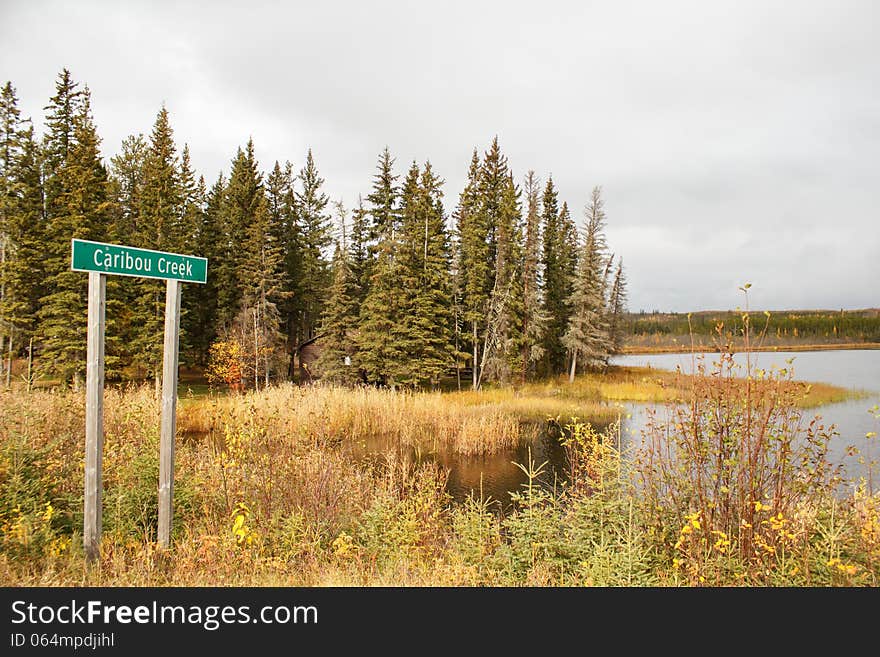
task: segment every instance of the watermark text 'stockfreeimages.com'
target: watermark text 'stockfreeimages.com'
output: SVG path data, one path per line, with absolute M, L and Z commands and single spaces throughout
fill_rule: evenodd
M 214 631 L 225 625 L 256 624 L 318 624 L 318 608 L 313 605 L 266 605 L 254 610 L 250 605 L 234 605 L 161 604 L 157 601 L 136 605 L 118 605 L 106 604 L 99 600 L 80 602 L 74 600 L 60 604 L 37 604 L 17 599 L 11 606 L 13 625 L 92 625 L 101 624 L 105 626 L 139 624 L 200 626 L 207 631 Z

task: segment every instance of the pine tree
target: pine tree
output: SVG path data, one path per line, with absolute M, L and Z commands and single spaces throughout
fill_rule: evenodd
M 523 327 L 522 331 L 521 380 L 524 383 L 534 371 L 535 364 L 543 357 L 544 351 L 543 343 L 546 320 L 542 306 L 539 285 L 539 268 L 541 251 L 539 181 L 533 170 L 526 174 L 524 191 L 527 204 L 522 281 L 523 309 Z
M 78 386 L 85 368 L 87 276 L 70 270 L 70 238 L 106 240 L 110 232 L 110 206 L 108 177 L 100 158 L 98 137 L 91 114 L 88 88 L 79 92 L 66 69 L 59 76 L 55 93 L 50 102 L 47 123 L 49 130 L 45 140 L 46 242 L 45 246 L 46 294 L 40 301 L 41 367 Z
M 330 283 L 329 266 L 324 252 L 331 243 L 330 226 L 330 218 L 327 213 L 328 197 L 322 190 L 324 180 L 319 174 L 310 149 L 306 158 L 306 163 L 299 174 L 300 191 L 296 193 L 300 267 L 300 284 L 296 291 L 298 298 L 297 308 L 299 313 L 296 338 L 297 345 L 315 336 L 323 309 L 326 290 Z
M 606 312 L 606 291 L 609 260 L 606 255 L 606 246 L 603 232 L 605 219 L 600 187 L 594 187 L 591 199 L 585 211 L 586 223 L 577 272 L 570 301 L 572 312 L 566 332 L 563 337 L 563 343 L 571 355 L 569 379 L 573 381 L 579 365 L 583 367 L 594 367 L 606 365 L 611 344 L 609 337 Z

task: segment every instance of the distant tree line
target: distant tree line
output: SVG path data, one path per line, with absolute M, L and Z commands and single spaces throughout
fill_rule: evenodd
M 7 386 L 13 361 L 31 351 L 38 372 L 77 384 L 85 372 L 87 276 L 70 270 L 70 239 L 79 238 L 203 256 L 210 260 L 207 285 L 187 285 L 183 297 L 181 359 L 190 366 L 213 370 L 219 378 L 255 387 L 294 377 L 297 348 L 314 339 L 321 348 L 312 375 L 340 383 L 365 383 L 401 387 L 434 387 L 453 376 L 477 389 L 487 382 L 506 383 L 606 366 L 609 355 L 620 349 L 625 323 L 626 283 L 622 261 L 611 254 L 604 237 L 605 215 L 600 188 L 592 189 L 580 231 L 550 176 L 543 185 L 532 170 L 518 184 L 496 137 L 482 156 L 474 149 L 466 183 L 451 218 L 444 212 L 443 180 L 428 163 L 412 163 L 401 176 L 387 147 L 380 155 L 369 193 L 349 212 L 340 202 L 331 204 L 310 149 L 301 168 L 276 161 L 267 173 L 260 168 L 252 140 L 234 154 L 230 168 L 209 185 L 192 167 L 188 145 L 176 145 L 168 111 L 162 106 L 150 133 L 126 137 L 118 153 L 105 164 L 90 107 L 90 91 L 61 71 L 46 109 L 46 132 L 38 138 L 30 121 L 21 117 L 14 87 L 7 82 L 0 92 L 0 349 Z M 110 379 L 160 379 L 165 286 L 159 280 L 108 276 L 106 366 Z
M 846 341 L 851 342 L 880 342 L 880 309 L 847 310 L 835 311 L 796 312 L 790 311 L 770 311 L 766 332 L 768 337 L 783 340 L 809 340 L 820 342 Z M 723 311 L 691 313 L 689 318 L 687 313 L 640 313 L 626 314 L 621 318 L 627 337 L 660 336 L 686 336 L 692 333 L 696 336 L 714 336 L 720 324 L 724 335 L 741 335 L 743 328 L 743 316 L 742 312 Z M 752 331 L 763 329 L 765 323 L 763 311 L 751 311 Z

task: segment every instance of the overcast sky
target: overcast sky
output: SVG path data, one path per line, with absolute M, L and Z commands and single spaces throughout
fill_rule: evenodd
M 518 180 L 531 168 L 544 180 L 551 175 L 579 220 L 592 186 L 602 185 L 606 201 L 608 242 L 628 270 L 631 311 L 725 309 L 743 305 L 738 286 L 751 281 L 750 304 L 757 309 L 880 307 L 880 3 L 870 1 L 594 2 L 334 2 L 119 2 L 0 0 L 0 79 L 14 82 L 22 109 L 42 129 L 43 110 L 63 66 L 92 89 L 94 114 L 108 161 L 129 133 L 148 133 L 163 101 L 169 110 L 177 142 L 190 144 L 194 165 L 211 183 L 250 136 L 263 169 L 289 158 L 298 169 L 311 146 L 330 197 L 351 207 L 369 187 L 379 151 L 388 144 L 402 174 L 412 160 L 429 161 L 445 180 L 446 208 L 454 209 L 474 146 L 484 151 L 496 133 Z

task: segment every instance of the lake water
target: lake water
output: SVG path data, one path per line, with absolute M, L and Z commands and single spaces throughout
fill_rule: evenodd
M 866 392 L 867 397 L 803 410 L 804 426 L 813 416 L 819 416 L 825 425 L 833 425 L 837 433 L 829 444 L 829 457 L 832 462 L 844 464 L 848 476 L 857 477 L 867 474 L 865 468 L 858 462 L 858 458 L 847 454 L 849 446 L 871 447 L 875 458 L 880 459 L 880 443 L 877 438 L 866 444 L 865 434 L 872 431 L 880 433 L 880 423 L 869 413 L 869 409 L 880 402 L 880 350 L 825 350 L 802 352 L 760 352 L 751 354 L 752 365 L 761 369 L 790 368 L 795 380 L 828 383 L 841 387 Z M 612 362 L 619 365 L 674 370 L 679 367 L 685 372 L 691 372 L 693 358 L 688 354 L 664 354 L 636 355 L 617 356 Z M 628 410 L 632 417 L 623 423 L 629 441 L 637 441 L 645 425 L 650 404 L 627 404 Z M 735 361 L 745 367 L 745 354 L 735 354 Z M 707 367 L 718 356 L 710 353 L 705 355 Z M 871 453 L 863 453 L 866 461 L 870 459 Z
M 856 457 L 847 456 L 847 447 L 851 445 L 863 446 L 865 434 L 871 431 L 880 432 L 879 422 L 868 412 L 871 406 L 880 402 L 880 350 L 828 350 L 808 352 L 761 352 L 751 354 L 753 365 L 768 370 L 773 367 L 791 369 L 796 380 L 823 382 L 870 393 L 866 398 L 825 405 L 804 411 L 804 425 L 815 415 L 820 415 L 825 425 L 834 424 L 838 434 L 831 441 L 829 457 L 833 462 L 843 464 L 849 477 L 857 477 L 866 473 Z M 509 502 L 509 492 L 520 488 L 525 481 L 525 474 L 513 463 L 526 463 L 530 453 L 537 463 L 548 462 L 543 480 L 548 486 L 565 476 L 565 460 L 563 451 L 556 440 L 545 433 L 533 442 L 518 449 L 481 457 L 463 457 L 449 453 L 438 453 L 430 456 L 449 469 L 448 491 L 459 500 L 473 493 L 505 503 Z M 613 358 L 613 364 L 674 370 L 678 365 L 685 372 L 690 371 L 692 357 L 688 354 L 658 354 L 654 355 L 626 355 Z M 640 441 L 641 432 L 646 422 L 646 412 L 653 404 L 627 403 L 621 415 L 621 440 L 624 446 Z M 874 438 L 874 458 L 880 458 L 880 438 Z M 737 354 L 736 361 L 745 363 L 743 354 Z M 707 366 L 715 355 L 706 354 Z

